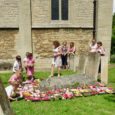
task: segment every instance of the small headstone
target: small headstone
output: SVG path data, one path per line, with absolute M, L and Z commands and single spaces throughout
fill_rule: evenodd
M 83 54 L 82 54 L 80 55 L 79 56 L 79 61 L 78 68 L 78 72 L 82 74 L 85 74 L 85 70 L 86 66 L 87 56 Z
M 107 84 L 108 82 L 108 57 L 106 56 L 101 56 L 101 82 Z
M 86 76 L 93 77 L 96 81 L 98 76 L 98 72 L 100 61 L 100 55 L 97 53 L 89 53 L 87 58 L 87 62 L 86 66 L 85 71 Z
M 70 69 L 74 71 L 75 72 L 77 70 L 78 64 L 79 59 L 77 55 L 70 55 L 69 60 Z

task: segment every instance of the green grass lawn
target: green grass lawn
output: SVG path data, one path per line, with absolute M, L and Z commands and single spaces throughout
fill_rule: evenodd
M 13 109 L 16 114 L 17 115 L 114 115 L 115 113 L 115 95 L 109 94 L 110 95 L 105 94 L 107 95 L 101 95 L 86 97 L 82 97 L 76 98 L 69 100 L 52 101 L 46 102 L 34 102 L 24 101 L 24 100 L 16 102 L 12 102 L 11 105 Z M 110 68 L 109 71 L 109 82 L 108 86 L 114 87 L 115 89 L 115 68 Z M 9 85 L 7 83 L 7 82 L 10 76 L 10 73 L 1 74 L 0 75 L 5 86 Z M 50 73 L 48 72 L 37 72 L 36 75 L 37 78 L 44 78 L 48 77 Z M 62 75 L 72 74 L 74 72 L 70 71 L 64 71 L 63 70 Z

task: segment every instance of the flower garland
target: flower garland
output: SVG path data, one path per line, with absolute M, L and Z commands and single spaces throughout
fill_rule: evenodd
M 112 88 L 109 88 L 105 86 L 105 85 L 98 82 L 94 83 L 96 84 L 90 85 L 82 85 L 78 87 L 74 88 L 69 88 L 57 89 L 53 90 L 55 89 L 52 90 L 42 91 L 39 90 L 39 82 L 36 82 L 36 81 L 32 83 L 23 84 L 25 85 L 20 89 L 20 91 L 22 94 L 24 99 L 28 101 L 45 101 L 56 100 L 67 99 L 71 99 L 76 97 L 89 96 L 103 94 L 110 94 L 114 93 Z

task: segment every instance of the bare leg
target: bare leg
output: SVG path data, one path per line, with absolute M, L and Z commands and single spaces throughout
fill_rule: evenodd
M 13 98 L 10 96 L 7 98 L 11 101 L 16 101 L 18 99 L 14 98 Z
M 68 66 L 67 64 L 68 68 L 67 66 L 68 70 L 70 67 L 70 55 L 68 55 Z
M 51 70 L 51 75 L 49 76 L 53 77 L 54 75 L 54 65 L 52 63 Z
M 60 77 L 60 67 L 58 67 L 58 77 Z

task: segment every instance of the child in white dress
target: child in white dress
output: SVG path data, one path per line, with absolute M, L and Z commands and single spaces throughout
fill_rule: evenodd
M 53 57 L 51 69 L 51 77 L 55 76 L 54 75 L 54 69 L 55 67 L 58 68 L 58 77 L 60 77 L 60 69 L 62 65 L 61 54 L 62 54 L 61 51 L 61 47 L 59 42 L 58 41 L 54 41 L 53 44 L 54 47 L 53 52 Z
M 8 99 L 14 101 L 12 100 L 16 100 L 17 99 L 13 97 L 16 95 L 16 91 L 17 87 L 16 86 L 14 87 L 11 85 L 10 85 L 6 87 L 5 90 L 8 97 Z
M 13 65 L 13 71 L 14 73 L 20 70 L 22 71 L 22 67 L 21 56 L 17 55 L 16 58 L 16 59 Z
M 90 52 L 94 53 L 95 51 L 96 53 L 97 45 L 95 38 L 94 40 L 93 38 L 92 42 L 89 47 L 90 47 Z

